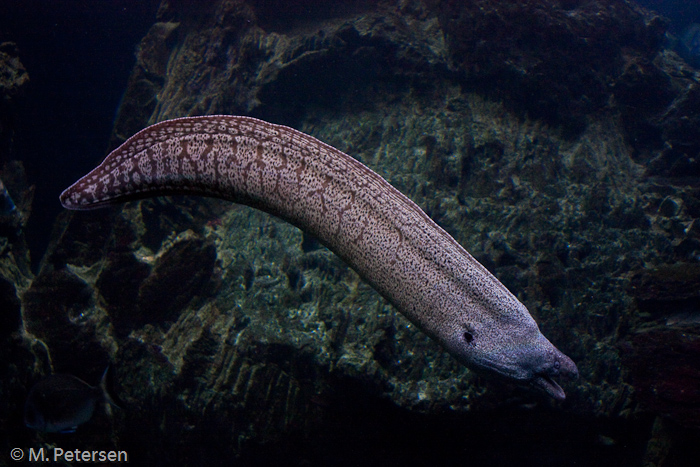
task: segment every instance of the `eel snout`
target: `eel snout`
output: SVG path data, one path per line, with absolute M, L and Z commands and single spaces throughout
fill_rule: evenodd
M 564 400 L 566 396 L 564 391 L 554 378 L 561 377 L 574 380 L 578 378 L 578 370 L 575 364 L 572 360 L 554 347 L 553 357 L 549 362 L 534 372 L 532 379 L 530 380 L 530 384 L 537 389 L 543 391 L 552 397 L 558 400 Z

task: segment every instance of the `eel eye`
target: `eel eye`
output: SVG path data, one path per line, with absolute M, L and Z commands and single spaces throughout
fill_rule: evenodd
M 467 344 L 471 344 L 473 342 L 474 338 L 474 337 L 471 332 L 467 331 L 464 331 L 463 337 L 465 341 Z

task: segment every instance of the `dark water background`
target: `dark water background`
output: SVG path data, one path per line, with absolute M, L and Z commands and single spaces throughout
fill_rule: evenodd
M 133 64 L 136 45 L 154 22 L 160 0 L 67 0 L 55 1 L 35 0 L 5 1 L 0 9 L 0 42 L 11 41 L 17 43 L 20 58 L 31 79 L 20 111 L 18 129 L 10 157 L 24 162 L 30 184 L 36 185 L 35 198 L 26 234 L 35 267 L 45 249 L 55 216 L 62 210 L 57 196 L 81 173 L 85 173 L 104 157 L 115 114 Z

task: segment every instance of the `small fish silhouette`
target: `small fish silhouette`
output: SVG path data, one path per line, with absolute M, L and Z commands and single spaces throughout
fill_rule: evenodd
M 680 38 L 679 52 L 685 59 L 696 65 L 700 62 L 700 24 L 696 23 L 693 23 L 685 29 L 681 35 Z
M 8 215 L 14 213 L 17 209 L 15 204 L 4 185 L 1 179 L 0 181 L 0 215 Z
M 38 431 L 54 433 L 73 433 L 78 426 L 88 421 L 92 418 L 95 408 L 99 403 L 106 402 L 118 408 L 106 389 L 107 368 L 103 374 L 100 384 L 96 386 L 92 386 L 75 376 L 66 374 L 53 374 L 38 382 L 30 391 L 25 404 L 24 421 L 26 426 Z

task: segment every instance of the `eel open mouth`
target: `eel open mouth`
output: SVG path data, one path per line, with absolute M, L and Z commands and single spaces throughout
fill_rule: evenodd
M 564 391 L 560 385 L 556 382 L 555 382 L 551 376 L 542 374 L 538 374 L 531 382 L 532 386 L 547 393 L 552 397 L 558 400 L 565 400 L 566 396 Z
M 570 380 L 574 380 L 578 378 L 578 369 L 572 360 L 562 353 L 555 349 L 557 353 L 555 360 L 549 367 L 542 371 L 536 372 L 530 382 L 532 386 L 546 393 L 557 400 L 564 400 L 566 397 L 565 393 L 561 386 L 554 380 L 554 377 L 563 377 Z

